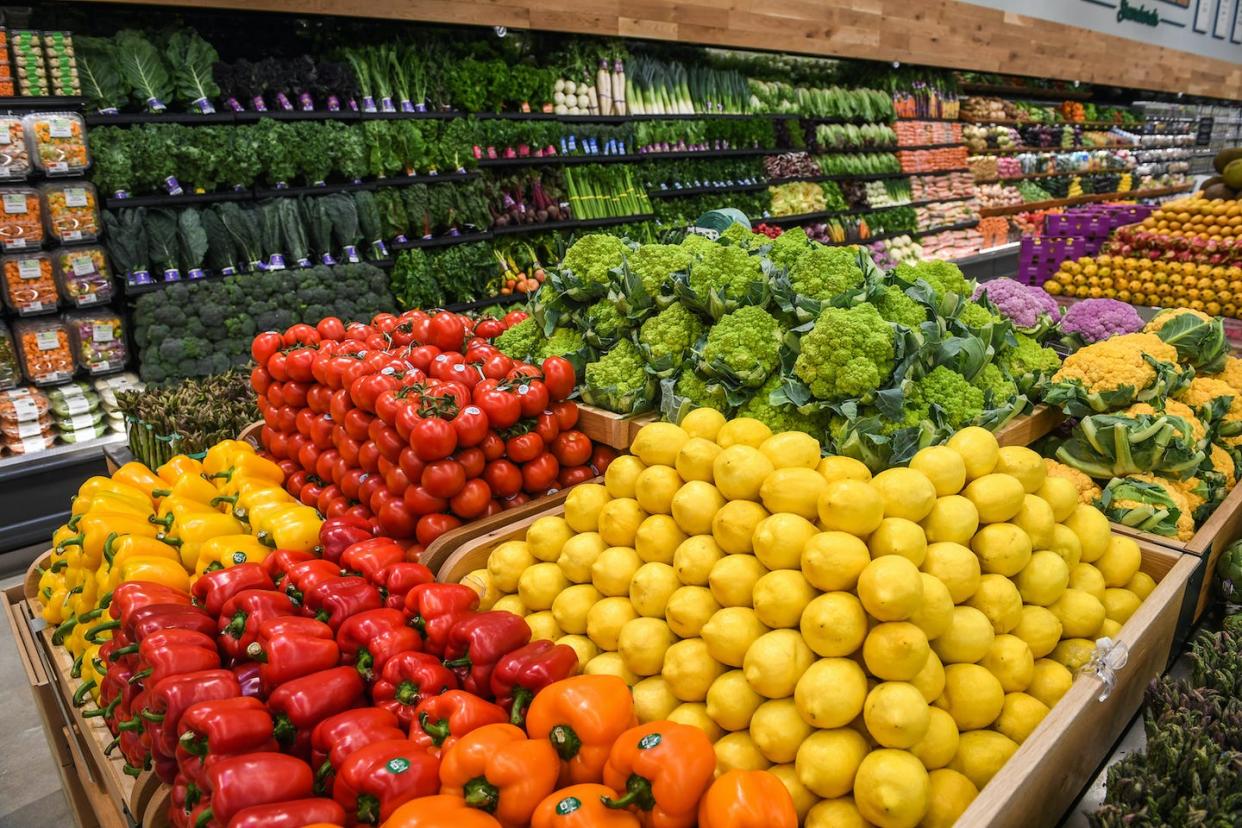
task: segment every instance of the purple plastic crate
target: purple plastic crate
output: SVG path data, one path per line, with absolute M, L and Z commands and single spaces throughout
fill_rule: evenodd
M 1111 229 L 1111 222 L 1106 216 L 1086 211 L 1080 212 L 1046 215 L 1045 220 L 1045 233 L 1050 236 L 1070 236 L 1094 238 L 1107 236 Z

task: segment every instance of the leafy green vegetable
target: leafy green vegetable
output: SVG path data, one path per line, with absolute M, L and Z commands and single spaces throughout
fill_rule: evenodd
M 130 88 L 130 93 L 134 100 L 153 112 L 163 112 L 166 108 L 166 101 L 170 99 L 173 89 L 172 82 L 162 56 L 152 43 L 141 33 L 129 29 L 117 34 L 115 53 L 120 74 Z
M 127 95 L 125 83 L 118 68 L 116 51 L 112 42 L 103 38 L 75 35 L 76 63 L 83 93 L 92 107 L 101 112 L 115 112 L 124 105 Z
M 177 214 L 170 209 L 156 208 L 147 212 L 146 223 L 148 239 L 148 254 L 154 268 L 165 273 L 165 278 L 169 277 L 171 271 L 179 271 L 180 247 L 178 236 L 178 223 Z
M 178 99 L 192 107 L 192 111 L 208 114 L 215 111 L 211 101 L 220 95 L 220 90 L 213 77 L 212 70 L 219 57 L 214 47 L 192 30 L 179 30 L 170 36 L 164 53 L 173 71 L 173 81 Z
M 209 244 L 207 235 L 201 220 L 200 211 L 194 208 L 188 208 L 181 211 L 177 217 L 179 256 L 180 268 L 188 274 L 193 274 L 197 271 L 201 271 Z

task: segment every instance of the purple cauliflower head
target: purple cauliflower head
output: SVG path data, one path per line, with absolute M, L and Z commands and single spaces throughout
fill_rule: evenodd
M 1060 315 L 1060 309 L 1055 299 L 1041 288 L 1032 287 L 1008 278 L 1001 278 L 982 283 L 976 287 L 973 298 L 977 299 L 984 294 L 1000 313 L 1009 318 L 1018 329 L 1027 332 L 1055 323 Z
M 1101 298 L 1083 300 L 1073 304 L 1063 316 L 1060 327 L 1063 333 L 1068 336 L 1076 336 L 1086 343 L 1094 343 L 1111 337 L 1140 331 L 1145 323 L 1132 305 L 1113 299 Z

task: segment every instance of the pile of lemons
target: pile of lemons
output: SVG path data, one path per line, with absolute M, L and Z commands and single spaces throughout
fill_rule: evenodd
M 1025 447 L 1000 448 L 990 431 L 967 427 L 943 446 L 924 449 L 908 465 L 872 475 L 860 462 L 823 456 L 815 438 L 795 431 L 775 435 L 756 419 L 727 420 L 712 409 L 697 409 L 679 425 L 655 423 L 640 430 L 630 450 L 607 469 L 604 485 L 582 484 L 569 493 L 562 515 L 539 517 L 521 540 L 502 543 L 491 552 L 487 568 L 466 576 L 488 606 L 525 615 L 535 635 L 575 647 L 585 672 L 617 674 L 631 685 L 640 720 L 669 719 L 702 727 L 714 741 L 720 769 L 769 769 L 790 789 L 805 826 L 877 825 L 892 828 L 950 826 L 1068 689 L 1100 636 L 1114 635 L 1156 584 L 1140 570 L 1141 552 L 1131 539 L 1112 535 L 1106 518 L 1091 505 L 1080 505 L 1072 482 L 1047 475 L 1041 457 Z

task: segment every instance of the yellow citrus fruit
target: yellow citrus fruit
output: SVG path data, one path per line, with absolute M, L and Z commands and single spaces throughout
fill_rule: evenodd
M 668 714 L 668 720 L 680 724 L 692 726 L 701 730 L 708 738 L 713 743 L 723 737 L 724 733 L 710 718 L 706 713 L 705 705 L 700 702 L 687 702 L 680 705 Z
M 947 586 L 936 577 L 925 572 L 920 572 L 923 585 L 923 598 L 919 607 L 910 617 L 910 622 L 919 627 L 929 640 L 938 637 L 948 628 L 952 621 L 954 604 Z
M 1042 658 L 1052 652 L 1061 637 L 1062 629 L 1060 621 L 1050 610 L 1043 606 L 1027 605 L 1022 608 L 1022 617 L 1017 626 L 1011 632 L 1026 643 L 1033 657 L 1037 659 Z
M 971 547 L 978 556 L 982 571 L 1009 577 L 1015 576 L 1029 563 L 1032 553 L 1032 548 L 1029 537 L 1022 529 L 1011 523 L 994 523 L 983 526 L 971 541 Z
M 1024 446 L 1006 446 L 1000 448 L 994 472 L 1010 475 L 1018 479 L 1027 493 L 1038 492 L 1045 480 L 1047 470 L 1043 458 L 1036 452 Z
M 821 459 L 816 469 L 827 482 L 844 479 L 849 479 L 866 482 L 872 478 L 871 472 L 865 464 L 853 458 L 842 456 L 829 456 Z
M 1106 618 L 1120 625 L 1125 623 L 1138 608 L 1141 602 L 1136 594 L 1126 589 L 1120 588 L 1107 588 L 1102 604 L 1105 608 Z
M 1005 735 L 992 730 L 977 730 L 960 735 L 958 754 L 950 764 L 950 768 L 964 775 L 979 789 L 983 788 L 1017 750 L 1018 744 Z
M 743 673 L 739 668 L 721 674 L 713 682 L 706 693 L 705 702 L 708 715 L 721 727 L 728 731 L 739 731 L 748 729 L 754 711 L 766 700 L 753 690 L 747 682 Z
M 818 797 L 803 785 L 797 775 L 795 764 L 789 763 L 769 767 L 768 771 L 775 776 L 786 788 L 792 798 L 799 821 L 799 825 L 803 825 L 811 808 L 819 801 Z
M 725 556 L 712 535 L 693 535 L 682 542 L 674 552 L 672 565 L 680 581 L 687 585 L 707 585 L 710 574 L 716 563 Z
M 572 488 L 565 502 L 565 519 L 574 531 L 580 533 L 598 531 L 598 521 L 601 510 L 612 498 L 608 490 L 599 484 L 585 483 Z
M 1026 692 L 1050 708 L 1054 706 L 1071 687 L 1073 680 L 1073 675 L 1065 666 L 1048 658 L 1039 658 L 1035 663 L 1031 682 Z
M 955 494 L 938 498 L 931 511 L 921 522 L 927 542 L 952 542 L 960 544 L 967 544 L 978 529 L 979 521 L 978 512 L 972 501 L 960 495 Z
M 713 483 L 713 466 L 715 459 L 722 450 L 717 444 L 701 437 L 693 437 L 682 445 L 675 460 L 674 466 L 679 476 L 686 481 L 694 480 Z
M 488 570 L 484 568 L 473 570 L 463 577 L 460 583 L 473 589 L 479 596 L 479 611 L 485 611 L 491 609 L 494 604 L 502 595 Z
M 1092 563 L 1099 559 L 1107 551 L 1111 536 L 1111 532 L 1107 518 L 1093 506 L 1081 503 L 1063 523 L 1074 532 L 1081 544 L 1081 562 Z
M 555 643 L 571 647 L 577 653 L 579 666 L 583 666 L 600 653 L 598 646 L 584 635 L 576 634 L 570 634 L 556 639 Z M 656 718 L 663 718 L 663 713 L 662 715 Z
M 1139 570 L 1141 563 L 1141 554 L 1137 542 L 1131 538 L 1119 535 L 1111 535 L 1107 549 L 1094 563 L 1104 579 L 1107 587 L 1123 587 Z
M 716 486 L 726 500 L 751 500 L 758 501 L 760 489 L 765 478 L 774 471 L 774 466 L 767 456 L 755 448 L 741 443 L 724 449 L 713 462 L 713 475 Z
M 1033 673 L 1034 658 L 1027 644 L 1021 639 L 1013 635 L 1006 634 L 997 636 L 988 652 L 979 663 L 995 676 L 1006 693 L 1022 691 L 1028 687 Z
M 708 534 L 711 530 L 711 524 L 716 512 L 723 506 L 726 500 L 715 486 L 707 482 L 694 480 L 684 484 L 674 496 L 671 505 L 673 518 L 682 531 L 690 535 Z
M 502 596 L 493 606 L 493 610 L 509 612 L 522 617 L 526 616 L 529 612 L 517 594 L 513 594 Z
M 631 445 L 631 453 L 639 458 L 646 465 L 661 465 L 672 466 L 681 447 L 691 436 L 680 427 L 666 422 L 654 422 L 642 427 L 636 435 Z
M 979 586 L 974 595 L 967 601 L 967 605 L 979 610 L 987 617 L 997 635 L 1005 633 L 1016 627 L 1021 618 L 1022 598 L 1017 588 L 1011 580 L 1001 575 L 993 574 L 986 574 L 981 577 Z
M 805 468 L 814 471 L 819 464 L 821 457 L 820 445 L 818 440 L 806 433 L 793 431 L 773 435 L 763 442 L 759 447 L 777 469 L 795 467 Z
M 666 651 L 677 640 L 663 619 L 639 617 L 626 622 L 622 627 L 618 637 L 618 649 L 628 669 L 640 676 L 654 676 L 660 673 Z
M 960 731 L 973 730 L 990 726 L 999 714 L 1003 706 L 1004 692 L 1000 682 L 985 668 L 977 664 L 951 664 L 945 667 L 945 692 L 934 704 L 944 709 L 952 716 Z
M 1049 607 L 1062 623 L 1064 636 L 1072 638 L 1092 638 L 1097 632 L 1105 617 L 1105 610 L 1101 601 L 1085 591 L 1070 588 L 1065 591 L 1059 600 Z
M 771 630 L 761 622 L 750 607 L 724 607 L 716 612 L 701 629 L 700 635 L 707 647 L 708 654 L 718 662 L 731 667 L 741 667 L 747 650 L 761 636 Z
M 535 520 L 527 530 L 526 539 L 528 550 L 533 557 L 541 561 L 556 561 L 565 542 L 574 535 L 574 531 L 562 516 L 546 516 Z
M 779 467 L 764 480 L 760 488 L 760 498 L 764 506 L 773 513 L 784 512 L 796 514 L 808 520 L 815 520 L 818 516 L 818 503 L 820 495 L 827 489 L 828 483 L 814 470 L 799 466 L 783 468 Z M 771 439 L 786 436 L 782 434 Z
M 1069 569 L 1063 559 L 1054 552 L 1045 550 L 1034 552 L 1029 562 L 1017 575 L 1016 582 L 1024 603 L 1045 607 L 1059 599 L 1069 582 Z
M 1103 600 L 1107 587 L 1102 574 L 1093 564 L 1081 563 L 1070 569 L 1067 587 L 1084 591 L 1101 601 Z
M 931 651 L 922 670 L 911 680 L 911 684 L 918 688 L 925 699 L 929 704 L 939 697 L 943 692 L 945 681 L 944 667 L 940 659 L 934 651 Z
M 998 460 L 999 446 L 994 435 L 982 427 L 972 426 L 957 431 L 947 442 L 947 446 L 960 454 L 965 464 L 967 481 L 974 480 L 993 471 Z
M 867 536 L 878 527 L 884 516 L 885 503 L 881 493 L 869 483 L 851 479 L 842 479 L 830 482 L 827 488 L 820 495 L 817 508 L 821 526 L 830 531 L 839 530 L 859 536 Z
M 937 495 L 941 497 L 957 494 L 966 483 L 966 466 L 961 454 L 947 446 L 930 446 L 920 450 L 910 460 L 909 467 L 924 474 L 934 485 Z
M 959 739 L 959 732 L 956 724 L 945 710 L 934 706 L 928 708 L 929 724 L 927 731 L 922 739 L 909 749 L 918 758 L 929 771 L 948 765 L 957 751 Z
M 996 730 L 1021 745 L 1049 712 L 1049 708 L 1038 700 L 1024 692 L 1011 692 L 1006 695 L 1002 711 L 995 724 Z
M 886 517 L 896 517 L 915 522 L 920 521 L 929 514 L 936 500 L 937 494 L 936 488 L 928 477 L 920 472 L 911 468 L 890 468 L 873 477 L 871 485 L 878 490 L 884 501 L 884 513 Z
M 748 607 L 752 606 L 754 585 L 768 570 L 752 555 L 739 554 L 726 556 L 715 564 L 709 574 L 708 585 L 717 601 L 723 606 L 739 606 Z
M 867 635 L 863 645 L 863 657 L 868 671 L 877 678 L 887 681 L 910 681 L 921 671 L 926 662 L 930 649 L 927 638 L 920 628 L 909 622 L 886 622 L 875 625 Z
M 616 651 L 621 628 L 629 621 L 638 617 L 627 597 L 605 597 L 592 606 L 587 615 L 587 636 L 604 651 Z
M 1155 588 L 1156 584 L 1155 580 L 1149 575 L 1140 571 L 1135 573 L 1125 587 L 1136 594 L 1140 600 L 1145 600 Z
M 665 653 L 663 675 L 672 693 L 683 702 L 701 702 L 706 696 L 708 690 L 717 677 L 725 671 L 725 667 L 711 658 L 707 652 L 705 643 L 700 639 L 693 638 L 679 641 L 671 646 Z
M 556 563 L 541 562 L 528 567 L 518 579 L 518 594 L 527 608 L 534 612 L 550 609 L 555 598 L 564 589 L 571 584 Z
M 958 543 L 946 542 L 930 543 L 921 570 L 939 579 L 948 589 L 955 605 L 964 601 L 974 593 L 978 586 L 981 571 L 978 557 L 969 549 Z
M 642 509 L 649 514 L 670 514 L 672 498 L 684 482 L 673 467 L 661 465 L 651 465 L 642 471 L 635 482 L 635 498 Z
M 804 828 L 870 828 L 870 823 L 863 819 L 856 806 L 853 797 L 846 796 L 837 798 L 820 800 L 810 808 L 804 818 Z
M 815 661 L 801 676 L 795 689 L 794 698 L 802 718 L 811 726 L 822 729 L 842 727 L 850 723 L 861 713 L 868 690 L 867 677 L 857 662 L 847 658 L 825 658 Z
M 854 787 L 855 779 L 860 765 L 869 752 L 869 747 L 864 737 L 856 730 L 845 727 L 813 732 L 799 747 L 795 762 L 798 777 L 804 786 L 818 796 L 828 798 L 845 796 Z M 808 825 L 814 817 L 814 807 L 808 817 Z
M 883 747 L 894 748 L 910 748 L 917 744 L 927 733 L 930 721 L 928 705 L 918 690 L 911 684 L 899 681 L 886 681 L 877 685 L 867 694 L 863 712 L 865 724 L 873 739 Z
M 551 612 L 544 610 L 524 616 L 527 624 L 531 631 L 532 640 L 556 640 L 565 632 L 560 628 Z
M 1028 534 L 1034 550 L 1046 550 L 1052 545 L 1055 522 L 1052 507 L 1044 500 L 1033 494 L 1027 494 L 1018 512 L 1012 519 L 1013 524 L 1018 526 Z
M 939 768 L 929 773 L 929 807 L 919 824 L 920 828 L 952 828 L 978 795 L 978 788 L 965 776 L 959 772 L 949 768 Z
M 531 553 L 527 542 L 514 540 L 499 544 L 489 555 L 487 569 L 497 589 L 502 593 L 509 594 L 516 592 L 519 576 L 537 561 Z
M 628 596 L 632 579 L 643 563 L 634 549 L 629 547 L 608 547 L 596 558 L 591 567 L 591 582 L 603 596 Z
M 870 822 L 891 828 L 914 828 L 926 812 L 930 787 L 927 773 L 920 761 L 910 753 L 902 750 L 882 749 L 869 753 L 860 764 L 854 786 L 854 798 L 860 814 Z
M 749 734 L 765 758 L 773 762 L 794 762 L 799 746 L 814 730 L 800 715 L 794 699 L 786 698 L 765 701 L 755 712 L 750 723 Z
M 746 445 L 757 449 L 766 440 L 772 436 L 772 431 L 767 425 L 754 418 L 740 417 L 727 421 L 718 431 L 715 440 L 722 448 L 728 448 L 735 445 Z
M 631 688 L 635 714 L 640 723 L 663 720 L 682 703 L 671 692 L 663 678 L 659 676 L 651 676 L 638 682 Z
M 768 770 L 771 766 L 770 761 L 765 757 L 747 731 L 727 733 L 713 744 L 717 762 L 717 771 L 723 774 L 733 770 L 749 771 Z
M 797 628 L 803 612 L 807 604 L 819 594 L 799 570 L 775 570 L 762 575 L 753 586 L 752 606 L 761 621 L 773 628 Z
M 908 559 L 891 555 L 872 560 L 863 570 L 858 577 L 857 589 L 858 595 L 868 613 L 880 621 L 899 621 L 909 618 L 918 608 L 922 600 L 922 580 L 918 569 Z
M 637 477 L 646 467 L 638 458 L 632 455 L 621 455 L 612 461 L 605 472 L 605 487 L 607 494 L 613 497 L 634 497 Z M 591 527 L 590 531 L 594 531 L 596 527 Z
M 746 652 L 743 668 L 747 680 L 755 691 L 768 698 L 782 698 L 792 695 L 798 680 L 815 659 L 814 655 L 797 631 L 783 629 L 768 632 L 755 641 Z
M 681 428 L 692 438 L 700 438 L 714 441 L 726 421 L 725 415 L 713 408 L 704 406 L 694 409 L 683 418 L 680 424 Z
M 862 645 L 867 633 L 867 618 L 861 603 L 852 593 L 841 591 L 824 593 L 811 600 L 803 610 L 800 620 L 800 631 L 808 646 L 818 655 L 828 657 L 841 657 L 853 654 Z
M 1066 478 L 1057 476 L 1047 476 L 1036 494 L 1047 502 L 1052 508 L 1055 521 L 1059 523 L 1071 515 L 1078 504 L 1078 491 L 1072 482 Z
M 708 589 L 702 586 L 682 586 L 669 597 L 665 611 L 665 617 L 674 633 L 683 638 L 693 638 L 698 636 L 703 626 L 720 607 Z
M 988 652 L 995 637 L 995 631 L 987 616 L 977 609 L 967 606 L 956 606 L 954 610 L 952 622 L 946 630 L 932 642 L 931 646 L 942 662 L 948 664 L 978 662 Z
M 963 495 L 972 501 L 978 511 L 980 522 L 987 524 L 1008 521 L 1018 513 L 1023 503 L 1026 492 L 1018 479 L 1009 475 L 992 473 L 972 480 L 962 491 Z
M 1072 672 L 1076 672 L 1089 661 L 1094 651 L 1095 645 L 1093 640 L 1084 638 L 1064 638 L 1048 657 L 1064 666 Z
M 650 562 L 642 565 L 634 574 L 629 586 L 628 595 L 635 609 L 641 616 L 664 618 L 668 600 L 674 592 L 682 586 L 670 564 L 656 562 Z
M 585 664 L 582 672 L 587 675 L 611 675 L 621 679 L 628 685 L 633 686 L 641 679 L 626 667 L 624 661 L 618 652 L 601 652 Z
M 676 549 L 687 537 L 672 517 L 666 514 L 650 514 L 639 526 L 635 536 L 635 549 L 641 559 L 646 562 L 671 563 Z
M 898 555 L 911 561 L 916 567 L 921 565 L 925 557 L 927 545 L 927 540 L 921 525 L 902 518 L 889 517 L 884 519 L 868 539 L 868 546 L 873 559 L 886 555 Z
M 1052 543 L 1049 549 L 1060 556 L 1071 570 L 1081 561 L 1082 551 L 1082 545 L 1076 533 L 1068 527 L 1062 524 L 1056 524 L 1053 528 Z
M 808 540 L 819 532 L 809 520 L 793 514 L 779 512 L 766 517 L 756 526 L 751 540 L 755 556 L 770 570 L 785 569 L 798 569 L 801 564 L 802 551 Z
M 817 588 L 826 591 L 855 589 L 861 574 L 872 562 L 866 544 L 856 536 L 840 531 L 829 531 L 815 534 L 805 542 L 801 555 L 801 570 L 811 584 Z
M 638 528 L 648 515 L 639 505 L 636 500 L 628 498 L 612 499 L 602 507 L 598 515 L 598 531 L 602 540 L 609 546 L 618 546 L 633 547 Z

